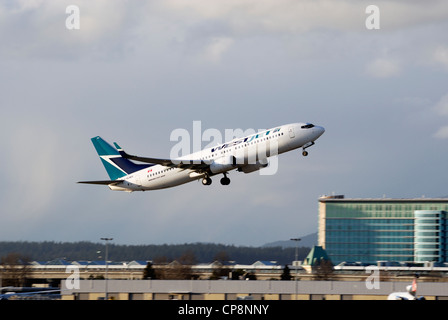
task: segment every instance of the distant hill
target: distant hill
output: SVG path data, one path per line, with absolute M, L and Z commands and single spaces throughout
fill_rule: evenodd
M 293 260 L 295 252 L 295 245 L 282 247 L 282 245 L 257 247 L 251 247 L 206 243 L 196 243 L 152 245 L 122 245 L 110 243 L 108 252 L 110 260 L 117 261 L 148 260 L 162 259 L 169 261 L 181 259 L 185 255 L 193 256 L 196 263 L 208 263 L 213 261 L 219 256 L 224 256 L 230 261 L 234 261 L 240 264 L 251 264 L 259 260 L 276 261 L 280 264 L 285 264 L 289 263 Z M 0 242 L 0 260 L 10 253 L 16 253 L 35 261 L 47 261 L 60 258 L 64 258 L 69 261 L 80 260 L 88 260 L 92 261 L 101 259 L 98 252 L 104 250 L 104 243 L 80 242 L 24 242 L 20 241 L 16 242 L 5 242 Z M 299 260 L 303 260 L 309 252 L 309 248 L 303 248 L 304 244 L 301 240 L 299 244 Z
M 299 247 L 304 247 L 311 248 L 317 245 L 317 233 L 313 233 L 299 238 L 302 240 L 298 243 Z M 289 240 L 284 240 L 282 241 L 278 241 L 265 244 L 261 247 L 280 247 L 284 249 L 287 248 L 295 248 L 297 244 L 296 243 L 295 241 Z

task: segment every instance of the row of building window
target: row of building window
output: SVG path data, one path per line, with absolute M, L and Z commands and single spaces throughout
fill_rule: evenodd
M 418 243 L 414 245 L 415 249 L 438 249 L 442 247 L 442 245 L 437 243 L 430 244 L 426 244 Z
M 384 249 L 414 249 L 414 245 L 411 243 L 381 243 L 377 244 L 365 243 L 330 243 L 327 245 L 327 249 L 338 248 L 345 250 L 358 249 L 377 249 L 375 248 Z
M 414 219 L 418 216 L 423 218 L 439 218 L 445 214 L 445 212 L 436 212 L 432 213 L 424 212 L 415 212 L 422 210 L 444 211 L 448 210 L 448 205 L 442 204 L 436 208 L 433 204 L 425 205 L 393 205 L 353 204 L 334 204 L 328 203 L 326 215 L 327 218 L 362 218 L 377 217 L 382 218 L 386 217 L 391 218 L 410 218 Z
M 437 239 L 437 241 L 445 241 L 448 237 L 448 233 L 444 233 L 435 231 L 417 232 L 409 232 L 406 230 L 371 230 L 367 231 L 353 230 L 336 230 L 332 231 L 327 231 L 326 235 L 332 239 L 340 237 L 345 238 L 357 238 L 374 239 L 388 237 L 400 236 L 418 239 L 426 239 L 428 238 Z
M 359 231 L 335 230 L 331 230 L 326 232 L 326 238 L 330 239 L 342 237 L 340 238 L 357 238 L 369 240 L 380 238 L 389 237 L 403 237 L 414 238 L 414 232 L 412 231 L 401 230 L 401 231 L 392 230 L 366 231 Z
M 414 255 L 357 255 L 347 256 L 343 254 L 338 255 L 336 254 L 331 258 L 335 260 L 333 261 L 359 261 L 369 263 L 375 263 L 378 261 L 392 261 L 409 262 L 413 262 L 414 260 Z
M 377 250 L 373 251 L 359 250 L 353 250 L 348 253 L 346 251 L 342 250 L 333 249 L 329 249 L 327 250 L 326 250 L 328 254 L 333 255 L 340 255 L 344 254 L 348 256 L 359 255 L 371 255 L 369 256 L 377 255 L 382 256 L 395 255 L 399 255 L 410 256 L 414 254 L 414 250 Z
M 327 218 L 385 218 L 383 217 L 392 218 L 405 218 L 409 219 L 410 218 L 414 219 L 414 217 L 413 212 L 391 212 L 387 213 L 372 211 L 373 212 L 345 211 L 332 211 L 331 213 L 327 213 Z
M 379 226 L 371 226 L 365 225 L 351 226 L 334 224 L 326 225 L 326 229 L 329 231 L 341 231 L 348 232 L 353 231 L 370 232 L 393 231 L 414 231 L 414 227 L 411 225 L 401 225 Z M 431 229 L 429 230 L 433 230 L 435 229 Z
M 438 205 L 433 203 L 425 204 L 427 203 L 419 204 L 375 204 L 369 203 L 365 204 L 335 203 L 327 203 L 327 208 L 333 209 L 337 208 L 341 210 L 373 211 L 418 211 L 422 210 L 437 211 L 448 211 L 448 204 L 444 203 Z M 431 213 L 424 213 L 425 215 L 429 215 Z M 437 214 L 436 212 L 432 214 Z

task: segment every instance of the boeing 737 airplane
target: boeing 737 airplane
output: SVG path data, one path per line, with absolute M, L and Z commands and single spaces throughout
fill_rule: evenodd
M 211 177 L 220 174 L 224 176 L 220 181 L 222 185 L 228 185 L 231 180 L 226 176 L 228 172 L 235 169 L 240 172 L 248 173 L 256 171 L 268 166 L 268 157 L 287 152 L 299 148 L 303 148 L 302 155 L 308 156 L 306 149 L 312 146 L 315 142 L 326 130 L 322 127 L 316 126 L 310 123 L 294 123 L 277 127 L 256 133 L 243 138 L 238 138 L 212 148 L 208 148 L 176 159 L 147 158 L 128 154 L 115 142 L 115 148 L 98 136 L 91 139 L 96 150 L 111 180 L 89 181 L 81 181 L 77 183 L 108 185 L 111 190 L 125 191 L 129 192 L 162 189 L 176 186 L 200 179 L 203 185 L 208 185 L 212 183 Z M 145 164 L 138 164 L 130 160 L 147 163 Z

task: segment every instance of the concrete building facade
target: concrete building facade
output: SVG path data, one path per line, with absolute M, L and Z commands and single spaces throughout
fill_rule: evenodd
M 385 300 L 390 293 L 398 291 L 405 291 L 409 282 L 382 282 L 375 289 L 367 285 L 365 281 L 251 281 L 198 280 L 108 280 L 108 297 L 115 300 L 245 300 L 376 300 Z M 106 289 L 104 280 L 81 280 L 78 288 L 67 288 L 65 281 L 61 282 L 62 300 L 96 300 L 104 298 Z M 428 300 L 448 300 L 448 286 L 446 282 L 440 283 L 432 283 L 418 282 L 418 296 L 424 296 Z

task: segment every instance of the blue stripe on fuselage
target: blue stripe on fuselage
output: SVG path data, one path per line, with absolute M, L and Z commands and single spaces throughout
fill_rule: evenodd
M 155 165 L 156 164 L 149 164 L 151 165 L 145 164 L 136 164 L 127 159 L 120 157 L 116 157 L 118 158 L 111 158 L 110 160 L 113 162 L 124 171 L 128 174 L 134 173 L 134 172 L 151 167 Z

